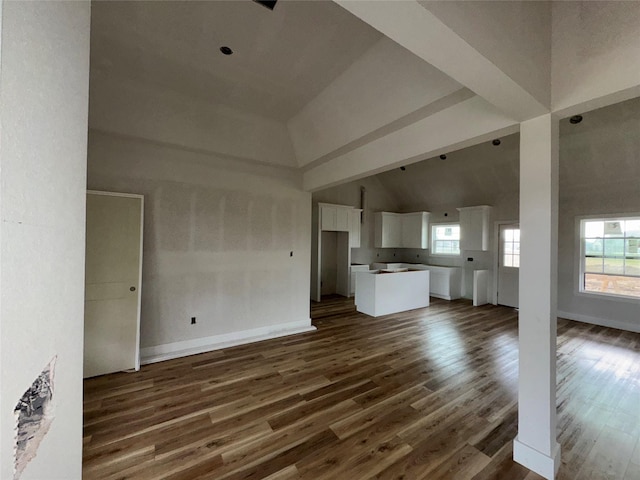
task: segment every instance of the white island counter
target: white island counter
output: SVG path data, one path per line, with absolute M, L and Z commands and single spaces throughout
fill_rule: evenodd
M 429 292 L 430 272 L 426 270 L 413 270 L 388 273 L 383 271 L 376 270 L 365 272 L 357 272 L 355 302 L 357 311 L 375 317 L 429 306 Z
M 430 294 L 431 296 L 447 300 L 453 300 L 461 297 L 461 267 L 440 266 L 421 264 L 397 263 L 372 263 L 372 269 L 393 269 L 406 268 L 418 270 L 428 270 L 431 272 L 430 281 Z

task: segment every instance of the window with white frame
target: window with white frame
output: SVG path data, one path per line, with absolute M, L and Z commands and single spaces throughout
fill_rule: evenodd
M 505 228 L 502 232 L 501 240 L 502 242 L 502 266 L 504 267 L 519 268 L 520 260 L 520 228 Z
M 581 238 L 580 292 L 596 293 L 627 297 L 640 298 L 640 217 L 621 217 L 617 218 L 583 219 L 580 224 Z
M 431 241 L 432 254 L 439 255 L 460 255 L 460 224 L 436 224 L 432 226 L 432 243 Z

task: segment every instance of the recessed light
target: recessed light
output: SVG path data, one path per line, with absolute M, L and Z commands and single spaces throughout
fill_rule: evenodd
M 233 53 L 232 49 L 227 46 L 222 46 L 221 48 L 220 46 L 220 51 L 225 55 L 230 55 Z
M 499 146 L 501 144 L 501 140 L 499 139 L 495 139 L 492 141 L 492 145 L 497 146 Z
M 442 154 L 438 157 L 442 160 L 446 160 L 447 158 L 448 157 L 444 154 Z
M 576 124 L 580 123 L 583 119 L 582 115 L 575 115 L 571 117 L 570 118 L 569 120 L 571 124 Z
M 254 2 L 258 3 L 271 10 L 274 10 L 274 8 L 278 0 L 254 0 Z

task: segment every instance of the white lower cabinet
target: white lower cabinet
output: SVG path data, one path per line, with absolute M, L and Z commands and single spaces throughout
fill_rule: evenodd
M 350 265 L 350 291 L 351 295 L 354 295 L 356 291 L 356 276 L 357 278 L 356 272 L 365 272 L 369 271 L 369 265 Z
M 429 270 L 431 273 L 431 287 L 430 294 L 435 297 L 450 300 L 456 299 L 461 297 L 461 269 L 458 267 L 449 267 L 429 266 Z
M 395 273 L 381 273 L 376 271 L 366 272 L 357 272 L 357 282 L 355 303 L 358 311 L 374 317 L 425 307 L 429 307 L 429 279 L 430 273 L 426 271 L 415 270 Z
M 417 270 L 428 270 L 431 272 L 430 279 L 430 295 L 439 298 L 450 300 L 461 298 L 461 282 L 462 276 L 460 267 L 452 267 L 418 264 L 396 263 L 372 263 L 372 269 L 390 269 L 409 268 Z

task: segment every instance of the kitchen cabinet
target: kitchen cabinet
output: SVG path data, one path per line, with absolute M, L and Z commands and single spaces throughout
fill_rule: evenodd
M 440 266 L 421 264 L 397 263 L 383 263 L 380 262 L 371 264 L 374 270 L 408 268 L 414 270 L 430 270 L 430 282 L 429 291 L 431 296 L 447 300 L 453 300 L 461 297 L 461 285 L 462 273 L 460 267 L 454 267 Z
M 350 291 L 351 295 L 354 295 L 356 290 L 356 272 L 365 272 L 369 271 L 369 265 L 363 265 L 357 264 L 359 265 L 350 265 Z
M 433 266 L 429 265 L 428 268 L 431 273 L 430 295 L 435 297 L 447 300 L 453 300 L 461 297 L 461 269 L 458 267 L 449 267 Z
M 390 212 L 377 212 L 375 215 L 375 234 L 374 245 L 378 248 L 415 248 L 428 249 L 428 224 L 429 212 L 415 212 L 402 214 Z
M 460 250 L 488 251 L 489 249 L 491 207 L 486 205 L 458 208 L 459 213 L 460 233 Z
M 377 212 L 375 215 L 375 234 L 374 245 L 378 248 L 394 248 L 399 247 L 402 241 L 402 229 L 401 216 L 398 214 L 390 212 Z
M 350 248 L 360 248 L 361 244 L 361 222 L 362 210 L 353 208 L 350 212 L 349 238 L 349 242 Z
M 360 244 L 360 218 L 361 210 L 347 205 L 319 203 L 312 210 L 311 267 L 310 295 L 312 300 L 317 301 L 321 300 L 322 295 L 335 293 L 345 296 L 351 296 L 350 276 L 351 248 L 358 248 Z
M 358 311 L 374 317 L 420 308 L 428 307 L 430 302 L 429 291 L 430 272 L 421 270 L 390 273 L 375 271 L 357 273 L 355 305 Z
M 428 220 L 429 214 L 426 212 L 416 212 L 412 213 L 402 214 L 401 220 L 402 240 L 401 244 L 403 248 L 413 248 L 428 249 Z
M 320 217 L 321 231 L 339 231 L 350 232 L 351 212 L 354 207 L 348 206 L 327 204 L 319 203 L 318 206 L 320 213 Z

